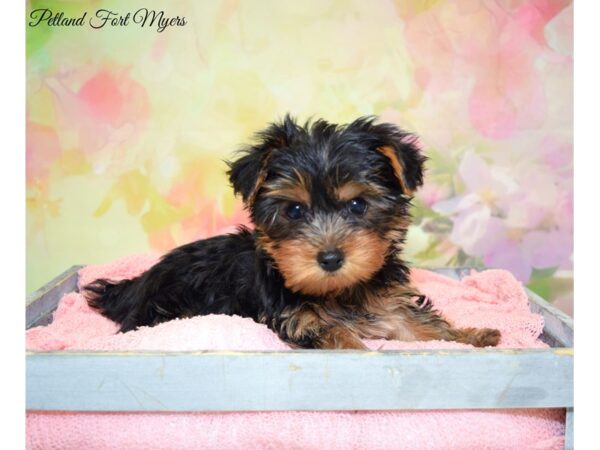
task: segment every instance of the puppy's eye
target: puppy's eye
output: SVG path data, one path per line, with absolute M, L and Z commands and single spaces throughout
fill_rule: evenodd
M 286 209 L 286 214 L 290 219 L 295 220 L 301 219 L 304 215 L 305 214 L 305 210 L 303 205 L 299 203 L 291 203 Z
M 353 214 L 358 216 L 362 216 L 366 211 L 367 207 L 367 203 L 366 202 L 363 198 L 359 197 L 358 197 L 351 200 L 347 203 L 347 207 L 349 211 Z

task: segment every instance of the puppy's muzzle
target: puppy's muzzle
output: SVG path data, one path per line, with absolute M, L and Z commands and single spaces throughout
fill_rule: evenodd
M 338 249 L 334 249 L 332 250 L 322 251 L 317 254 L 317 260 L 319 264 L 322 269 L 328 272 L 334 272 L 341 268 L 344 262 L 344 254 Z

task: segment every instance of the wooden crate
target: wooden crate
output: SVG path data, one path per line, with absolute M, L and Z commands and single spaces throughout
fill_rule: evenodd
M 528 290 L 531 310 L 544 316 L 545 326 L 541 339 L 550 345 L 549 349 L 508 349 L 369 351 L 298 350 L 280 351 L 114 352 L 66 351 L 26 352 L 26 406 L 28 410 L 99 411 L 222 411 L 456 409 L 515 408 L 567 408 L 565 449 L 573 449 L 573 320 Z M 78 271 L 82 266 L 74 266 L 28 297 L 26 311 L 26 328 L 50 323 L 58 301 L 66 293 L 77 290 Z M 467 268 L 453 269 L 429 269 L 454 278 L 461 278 L 471 271 Z

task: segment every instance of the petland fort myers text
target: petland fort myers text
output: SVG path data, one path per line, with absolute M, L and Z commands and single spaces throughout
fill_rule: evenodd
M 151 10 L 146 8 L 141 8 L 133 12 L 128 12 L 124 14 L 106 9 L 98 9 L 95 13 L 83 12 L 79 17 L 71 17 L 67 16 L 61 11 L 53 11 L 47 8 L 38 8 L 30 12 L 29 17 L 30 21 L 28 23 L 30 27 L 44 26 L 61 27 L 83 27 L 88 26 L 94 29 L 99 29 L 115 27 L 126 27 L 132 25 L 138 26 L 142 28 L 155 28 L 157 32 L 161 32 L 170 27 L 178 27 L 185 26 L 187 22 L 186 18 L 181 16 L 170 17 L 166 15 L 164 11 Z

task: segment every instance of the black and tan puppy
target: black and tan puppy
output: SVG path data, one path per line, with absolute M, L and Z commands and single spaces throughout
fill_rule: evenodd
M 230 164 L 229 176 L 235 192 L 241 195 L 255 225 L 255 231 L 241 228 L 238 233 L 197 241 L 175 249 L 163 257 L 161 261 L 137 278 L 118 282 L 99 280 L 86 287 L 93 307 L 120 324 L 123 332 L 142 326 L 151 326 L 171 319 L 210 314 L 240 315 L 265 324 L 294 347 L 335 349 L 363 349 L 361 338 L 412 340 L 450 340 L 481 346 L 495 346 L 501 334 L 495 329 L 455 328 L 419 299 L 424 299 L 410 284 L 409 272 L 400 255 L 408 224 L 411 195 L 422 184 L 424 159 L 415 143 L 416 137 L 390 124 L 375 124 L 373 118 L 361 118 L 347 125 L 339 126 L 320 120 L 301 126 L 287 116 L 282 122 L 273 124 L 257 135 L 258 143 L 243 150 L 241 157 Z

